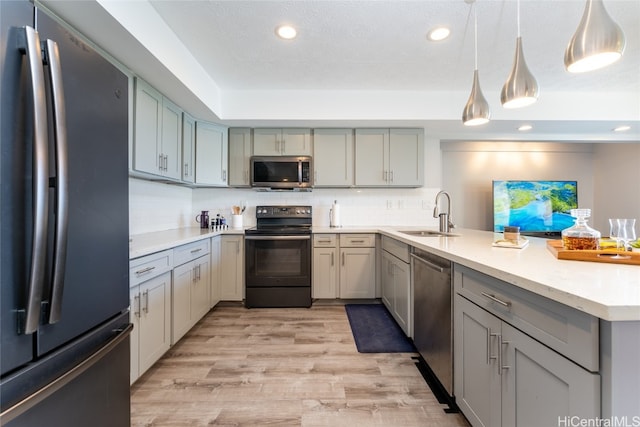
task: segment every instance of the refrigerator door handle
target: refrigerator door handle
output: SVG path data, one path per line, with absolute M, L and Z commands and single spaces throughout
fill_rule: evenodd
M 61 319 L 64 282 L 67 248 L 68 226 L 68 158 L 66 120 L 66 114 L 60 57 L 57 42 L 47 39 L 43 46 L 45 54 L 44 58 L 48 65 L 51 90 L 53 124 L 54 132 L 55 156 L 56 177 L 55 184 L 55 195 L 56 199 L 55 208 L 56 221 L 54 233 L 53 264 L 50 307 L 48 323 L 56 323 Z
M 48 159 L 47 119 L 44 74 L 39 37 L 37 32 L 31 27 L 25 25 L 23 43 L 21 50 L 25 53 L 32 98 L 31 102 L 33 107 L 33 170 L 32 205 L 33 223 L 30 274 L 28 283 L 26 308 L 24 328 L 20 332 L 27 334 L 32 334 L 37 330 L 40 318 L 41 300 L 45 277 L 48 224 L 47 218 L 48 212 L 48 182 L 49 178 Z

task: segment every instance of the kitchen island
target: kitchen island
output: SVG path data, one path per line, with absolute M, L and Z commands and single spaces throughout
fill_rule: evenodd
M 493 325 L 515 335 L 513 324 L 534 338 L 521 334 L 519 339 L 529 341 L 538 348 L 533 353 L 544 351 L 555 362 L 542 362 L 520 380 L 536 399 L 542 397 L 535 390 L 538 378 L 546 374 L 544 363 L 548 363 L 558 376 L 553 381 L 566 379 L 568 401 L 553 404 L 567 408 L 566 418 L 558 417 L 558 425 L 567 425 L 583 418 L 571 419 L 573 407 L 584 405 L 594 407 L 588 414 L 600 420 L 623 420 L 627 423 L 640 422 L 640 299 L 640 267 L 631 265 L 559 260 L 547 249 L 546 239 L 527 237 L 529 244 L 523 249 L 493 247 L 492 242 L 502 236 L 491 232 L 461 229 L 453 230 L 458 236 L 438 236 L 418 237 L 399 232 L 412 227 L 382 227 L 377 232 L 410 245 L 449 259 L 454 263 L 456 294 L 456 323 L 466 317 L 465 306 L 476 315 L 494 318 Z M 487 352 L 487 365 L 491 365 L 493 356 L 489 345 L 494 334 L 500 337 L 496 351 L 502 354 L 503 348 L 518 346 L 513 339 L 502 341 L 502 334 L 487 326 L 487 348 L 468 348 L 462 345 L 467 337 L 462 337 L 461 325 L 457 324 L 456 347 L 453 354 L 456 359 L 456 396 L 463 411 L 474 425 L 475 410 L 467 402 L 465 382 L 474 379 L 463 371 L 470 358 L 468 354 Z M 483 286 L 487 291 L 481 295 L 494 297 L 490 290 L 498 289 L 507 294 L 524 296 L 528 316 L 535 310 L 548 311 L 548 319 L 536 312 L 532 318 L 549 326 L 556 321 L 559 335 L 566 334 L 567 342 L 556 348 L 542 334 L 536 336 L 537 328 L 515 315 L 519 303 L 473 300 L 473 291 L 462 288 L 469 282 L 480 295 Z M 518 369 L 515 355 L 508 366 L 498 368 L 497 388 L 486 387 L 486 395 L 502 393 L 502 425 L 515 425 L 515 411 L 520 416 L 528 410 L 545 404 L 521 402 L 514 384 L 506 400 L 503 369 L 510 369 L 512 378 Z M 499 425 L 500 414 L 486 417 L 491 419 L 490 425 Z M 582 337 L 571 343 L 573 333 Z M 522 347 L 515 352 L 529 356 Z M 594 354 L 583 361 L 581 355 Z M 574 369 L 575 373 L 569 374 L 565 368 Z M 582 318 L 573 324 L 571 318 Z M 478 330 L 483 335 L 485 325 Z M 547 394 L 554 397 L 553 393 L 550 389 Z M 538 340 L 553 350 L 539 344 Z

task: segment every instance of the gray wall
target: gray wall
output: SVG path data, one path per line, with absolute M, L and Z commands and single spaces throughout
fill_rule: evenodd
M 527 142 L 473 142 L 443 141 L 441 145 L 442 155 L 442 187 L 453 196 L 454 219 L 460 227 L 492 230 L 492 205 L 491 184 L 492 180 L 518 179 L 577 180 L 579 207 L 592 209 L 592 217 L 589 224 L 608 236 L 608 217 L 640 218 L 640 143 L 557 143 Z

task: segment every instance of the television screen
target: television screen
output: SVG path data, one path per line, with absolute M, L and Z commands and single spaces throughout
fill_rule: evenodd
M 495 180 L 493 184 L 493 216 L 495 232 L 502 232 L 505 226 L 519 226 L 521 233 L 531 235 L 558 236 L 563 229 L 570 227 L 574 224 L 574 218 L 570 216 L 570 210 L 578 207 L 577 200 L 577 181 L 543 181 Z

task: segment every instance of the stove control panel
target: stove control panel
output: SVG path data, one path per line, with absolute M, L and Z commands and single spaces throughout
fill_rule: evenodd
M 288 205 L 286 206 L 256 206 L 256 218 L 312 218 L 312 206 L 292 206 Z

